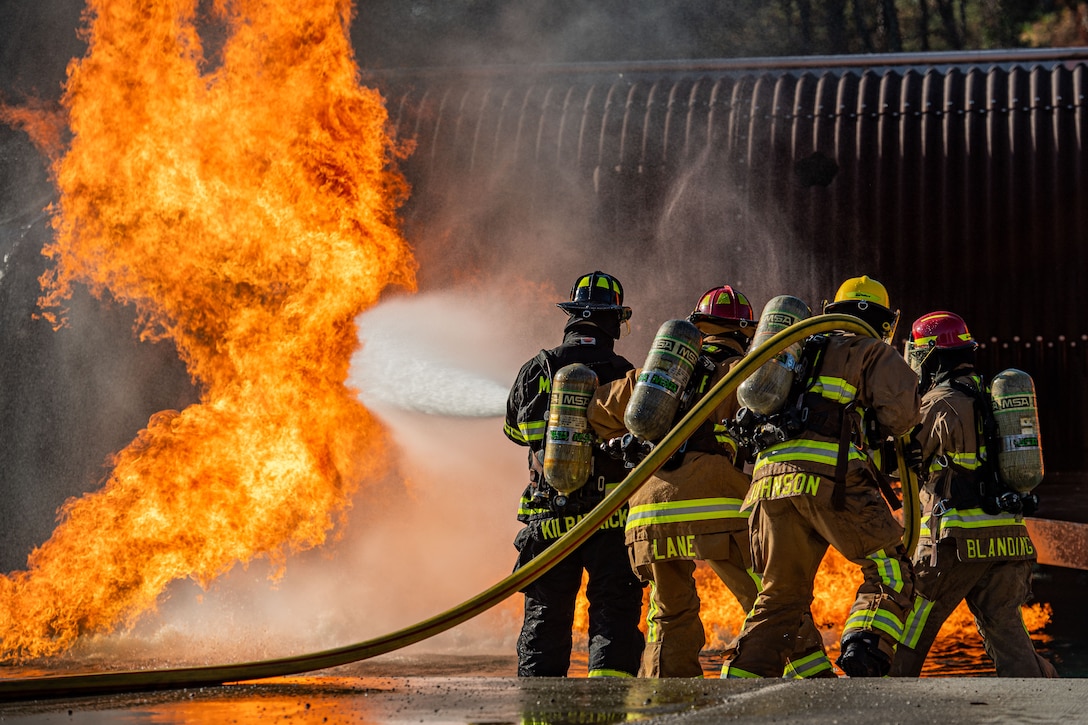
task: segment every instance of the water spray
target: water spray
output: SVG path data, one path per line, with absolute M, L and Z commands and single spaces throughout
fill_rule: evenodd
M 502 417 L 505 412 L 507 387 L 486 375 L 469 369 L 468 365 L 451 362 L 450 348 L 454 341 L 441 337 L 451 329 L 444 319 L 434 319 L 450 311 L 449 301 L 439 295 L 421 294 L 411 298 L 382 304 L 364 313 L 357 320 L 363 345 L 351 360 L 350 383 L 360 391 L 361 400 L 369 409 L 379 412 L 386 407 L 438 416 L 459 417 Z M 463 332 L 464 326 L 459 320 L 456 329 Z

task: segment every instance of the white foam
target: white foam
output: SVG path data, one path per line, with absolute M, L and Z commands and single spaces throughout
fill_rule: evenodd
M 352 359 L 348 383 L 358 389 L 362 402 L 378 414 L 390 408 L 447 417 L 502 417 L 511 380 L 498 380 L 503 367 L 496 354 L 494 333 L 478 300 L 451 292 L 435 292 L 386 301 L 357 318 L 362 347 Z

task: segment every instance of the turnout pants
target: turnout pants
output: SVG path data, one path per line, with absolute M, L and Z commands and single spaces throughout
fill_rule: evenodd
M 701 605 L 694 576 L 697 561 L 690 559 L 673 559 L 636 566 L 639 576 L 650 585 L 646 644 L 639 673 L 639 677 L 703 677 L 704 673 L 698 657 L 705 644 L 705 631 L 700 612 Z M 750 612 L 759 592 L 758 576 L 751 569 L 747 529 L 729 533 L 700 535 L 695 538 L 696 552 L 736 598 L 744 612 Z M 822 639 L 810 616 L 806 616 L 798 651 L 791 658 L 785 676 L 796 677 L 817 677 L 832 674 L 832 667 L 824 651 Z
M 704 627 L 700 615 L 700 601 L 694 576 L 696 561 L 692 559 L 671 559 L 635 565 L 639 576 L 650 585 L 646 644 L 639 673 L 639 677 L 703 677 L 699 655 L 705 643 Z M 751 607 L 759 590 L 751 571 L 747 532 L 743 530 L 734 534 L 726 533 L 699 535 L 694 538 L 696 552 L 734 595 L 746 613 Z
M 572 650 L 572 634 L 577 596 L 581 585 L 583 569 L 587 573 L 589 676 L 636 676 L 643 647 L 643 636 L 638 627 L 642 603 L 642 586 L 630 567 L 622 528 L 599 530 L 577 549 L 524 589 L 524 620 L 517 644 L 519 677 L 566 677 Z M 519 554 L 516 568 L 520 568 L 544 551 L 555 539 L 542 537 L 540 522 L 530 522 L 518 534 L 514 542 Z
M 892 676 L 916 677 L 920 675 L 926 657 L 941 627 L 960 602 L 965 600 L 974 618 L 986 652 L 993 662 L 999 677 L 1057 677 L 1055 666 L 1037 654 L 1023 621 L 1021 607 L 1030 599 L 1032 560 L 960 561 L 957 556 L 955 541 L 946 540 L 938 544 L 937 565 L 930 565 L 932 546 L 922 546 L 915 558 L 916 593 L 915 606 L 906 623 L 906 631 L 890 672 Z
M 813 598 L 814 579 L 829 544 L 861 569 L 863 577 L 843 632 L 843 637 L 859 631 L 874 633 L 878 637 L 880 650 L 892 658 L 912 604 L 913 578 L 911 566 L 901 542 L 902 531 L 875 486 L 859 482 L 848 487 L 844 510 L 835 510 L 827 499 L 804 495 L 756 501 L 750 520 L 754 565 L 762 575 L 762 589 L 735 644 L 727 651 L 723 677 L 780 677 L 792 651 L 799 646 L 798 639 Z

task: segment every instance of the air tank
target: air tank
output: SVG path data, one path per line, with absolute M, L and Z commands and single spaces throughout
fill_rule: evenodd
M 545 481 L 559 493 L 571 493 L 583 485 L 591 475 L 595 437 L 588 421 L 587 411 L 590 400 L 598 385 L 598 378 L 595 372 L 585 365 L 577 363 L 562 367 L 553 375 L 548 424 L 546 431 L 543 466 Z
M 990 393 L 1000 441 L 1000 449 L 997 454 L 997 467 L 1002 480 L 1011 488 L 1019 493 L 1028 493 L 1042 481 L 1044 471 L 1034 384 L 1029 374 L 1018 369 L 1010 368 L 996 375 L 991 382 Z
M 765 363 L 739 385 L 737 394 L 740 404 L 761 415 L 770 415 L 779 411 L 785 403 L 793 383 L 804 341 L 797 341 Z M 764 308 L 749 350 L 754 350 L 779 332 L 811 316 L 811 311 L 807 304 L 798 298 L 787 295 L 780 295 L 770 300 Z
M 701 349 L 702 335 L 692 322 L 682 319 L 663 322 L 656 334 L 644 364 L 639 372 L 633 392 L 624 413 L 624 424 L 628 431 L 645 441 L 659 442 L 673 426 L 686 387 L 693 373 Z

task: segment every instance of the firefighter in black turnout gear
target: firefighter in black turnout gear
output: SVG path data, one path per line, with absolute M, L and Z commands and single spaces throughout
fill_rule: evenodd
M 627 475 L 623 463 L 598 450 L 593 455 L 593 469 L 588 481 L 574 491 L 563 493 L 549 486 L 542 472 L 553 376 L 564 367 L 578 362 L 592 369 L 602 385 L 624 376 L 634 365 L 613 350 L 623 324 L 630 318 L 631 310 L 623 305 L 623 288 L 613 276 L 597 271 L 579 277 L 572 288 L 569 301 L 556 304 L 569 315 L 561 346 L 542 351 L 523 365 L 508 396 L 504 432 L 512 441 L 529 449 L 529 483 L 521 498 L 517 519 L 525 525 L 513 542 L 519 553 L 515 570 L 535 558 L 599 503 Z M 606 521 L 585 543 L 524 589 L 524 619 L 517 646 L 519 676 L 566 676 L 569 669 L 576 602 L 584 570 L 588 574 L 587 595 L 589 602 L 589 676 L 636 676 L 644 643 L 639 626 L 643 590 L 628 561 L 624 535 L 627 512 L 626 507 Z

